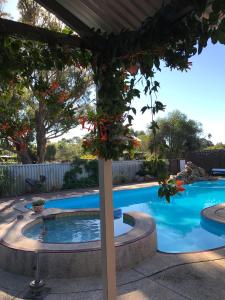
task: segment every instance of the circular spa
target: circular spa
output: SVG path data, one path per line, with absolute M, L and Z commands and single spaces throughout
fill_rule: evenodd
M 61 211 L 53 209 L 46 209 L 43 214 L 38 216 L 29 211 L 24 215 L 23 219 L 19 219 L 8 225 L 2 232 L 0 248 L 0 267 L 8 271 L 25 275 L 33 276 L 38 255 L 39 260 L 41 276 L 51 278 L 65 278 L 96 275 L 101 273 L 101 254 L 100 229 L 99 210 L 86 210 Z M 122 214 L 121 210 L 117 209 L 114 215 L 116 258 L 117 271 L 133 267 L 144 259 L 153 255 L 156 251 L 156 233 L 154 220 L 150 216 L 143 213 L 135 212 L 129 212 Z

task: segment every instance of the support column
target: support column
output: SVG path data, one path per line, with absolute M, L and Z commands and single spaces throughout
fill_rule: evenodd
M 104 300 L 116 300 L 116 270 L 115 255 L 114 232 L 114 213 L 112 191 L 112 161 L 110 160 L 99 159 L 99 180 L 100 200 L 100 204 L 101 212 L 100 210 L 101 222 L 101 238 L 102 260 L 103 289 L 103 294 Z

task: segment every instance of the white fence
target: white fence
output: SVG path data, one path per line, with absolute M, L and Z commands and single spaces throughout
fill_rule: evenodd
M 20 195 L 25 193 L 29 191 L 29 186 L 26 184 L 25 179 L 28 178 L 39 180 L 41 174 L 46 177 L 46 181 L 44 186 L 44 190 L 48 192 L 58 190 L 62 188 L 64 175 L 66 171 L 70 170 L 70 163 L 50 163 L 48 164 L 38 164 L 16 165 L 0 165 L 0 169 L 3 168 L 7 168 L 14 179 L 14 183 L 12 185 L 8 195 Z M 140 168 L 143 161 L 113 161 L 113 178 L 123 177 L 130 181 L 134 179 L 136 173 Z

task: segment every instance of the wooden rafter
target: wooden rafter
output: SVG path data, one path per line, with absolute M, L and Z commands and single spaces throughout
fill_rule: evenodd
M 92 50 L 92 46 L 87 43 L 89 42 L 84 42 L 81 38 L 77 36 L 60 33 L 51 31 L 47 29 L 42 28 L 33 26 L 19 22 L 14 21 L 6 19 L 0 18 L 0 34 L 5 34 L 26 39 L 55 44 L 71 47 L 69 48 L 80 48 L 82 47 L 87 49 Z

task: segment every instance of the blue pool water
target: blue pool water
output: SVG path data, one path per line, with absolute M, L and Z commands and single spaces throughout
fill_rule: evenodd
M 158 187 L 153 187 L 119 191 L 114 191 L 114 208 L 121 208 L 123 212 L 132 211 L 140 211 L 149 214 L 155 218 L 157 226 L 158 244 L 158 250 L 171 253 L 199 251 L 225 246 L 225 226 L 202 220 L 200 214 L 202 209 L 220 203 L 225 202 L 225 179 L 211 182 L 198 182 L 185 186 L 186 191 L 173 197 L 172 197 L 170 205 L 163 199 L 158 198 L 157 193 Z M 48 201 L 45 206 L 47 208 L 58 208 L 62 209 L 99 208 L 99 194 L 76 197 L 67 199 L 60 199 Z
M 45 220 L 43 227 L 43 222 L 34 225 L 26 229 L 23 233 L 26 237 L 34 239 L 39 240 L 46 243 L 63 243 L 80 242 L 95 241 L 100 239 L 100 221 L 98 218 L 71 216 L 64 217 L 59 217 L 55 219 Z M 124 223 L 122 218 L 114 219 L 115 236 L 121 235 L 132 229 L 132 226 Z

